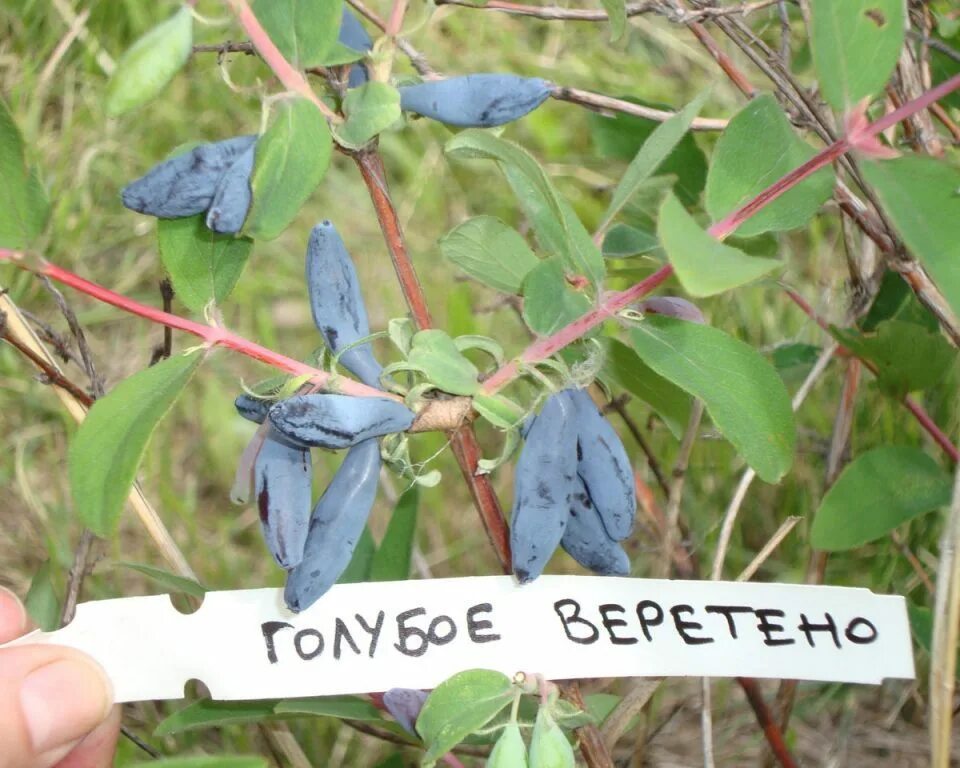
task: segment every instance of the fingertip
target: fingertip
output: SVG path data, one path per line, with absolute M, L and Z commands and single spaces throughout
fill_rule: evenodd
M 25 608 L 14 592 L 0 585 L 0 643 L 4 643 L 14 639 L 25 633 L 28 628 L 28 618 Z

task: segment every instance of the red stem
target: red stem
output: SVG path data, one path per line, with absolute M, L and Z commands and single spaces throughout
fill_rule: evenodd
M 798 768 L 785 742 L 781 731 L 774 719 L 765 701 L 756 681 L 750 678 L 739 677 L 737 680 L 745 694 L 765 735 L 771 749 L 783 768 Z

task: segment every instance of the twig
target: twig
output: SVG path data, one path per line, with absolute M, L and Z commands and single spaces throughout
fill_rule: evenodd
M 139 737 L 131 729 L 124 725 L 121 725 L 121 734 L 137 747 L 148 755 L 153 759 L 158 759 L 162 757 L 161 753 Z
M 15 337 L 3 331 L 0 336 L 5 341 L 13 347 L 42 371 L 44 377 L 49 384 L 60 388 L 68 392 L 79 402 L 86 406 L 91 405 L 93 401 L 91 397 L 63 375 L 29 347 L 21 342 Z M 5 320 L 5 317 L 0 319 Z
M 671 474 L 671 482 L 666 511 L 666 525 L 662 543 L 661 578 L 669 577 L 672 555 L 679 539 L 678 527 L 682 497 L 685 485 L 686 472 L 692 451 L 695 444 L 705 407 L 700 399 L 694 399 L 692 404 L 687 426 L 683 436 Z
M 603 722 L 601 733 L 607 748 L 612 752 L 620 739 L 626 732 L 630 723 L 646 706 L 665 678 L 637 678 L 631 681 L 631 687 Z
M 65 319 L 76 342 L 82 363 L 91 386 L 94 397 L 102 396 L 104 390 L 102 381 L 97 373 L 93 358 L 92 353 L 86 340 L 86 336 L 78 319 L 61 292 L 45 277 L 41 277 L 41 281 L 53 297 Z
M 738 514 L 748 491 L 757 474 L 752 468 L 748 468 L 744 473 L 728 506 L 723 519 L 711 571 L 711 579 L 715 581 L 721 579 L 727 553 Z M 798 410 L 829 363 L 839 346 L 834 341 L 824 350 L 792 399 L 791 406 L 794 413 Z
M 556 85 L 552 90 L 551 97 L 558 100 L 577 104 L 591 109 L 595 111 L 610 111 L 617 112 L 659 122 L 663 122 L 675 116 L 675 112 L 648 107 L 643 105 L 584 90 Z M 699 131 L 721 131 L 725 129 L 729 121 L 724 119 L 695 118 L 691 125 L 692 130 Z
M 580 749 L 587 766 L 591 768 L 614 768 L 613 760 L 599 729 L 593 724 L 575 729 L 580 741 Z M 577 681 L 569 681 L 562 683 L 558 683 L 562 697 L 581 710 L 586 711 L 587 707 L 583 699 Z
M 416 71 L 424 78 L 435 78 L 438 74 L 419 51 L 404 38 L 397 36 L 395 40 L 396 46 L 408 59 Z M 359 13 L 385 33 L 387 28 L 386 22 L 381 17 L 359 0 L 346 0 L 350 5 Z
M 634 481 L 639 507 L 651 522 L 655 533 L 661 542 L 666 535 L 667 525 L 667 517 L 657 503 L 651 489 L 644 481 L 638 472 L 634 472 Z M 697 560 L 690 547 L 686 546 L 686 540 L 689 536 L 689 532 L 681 517 L 677 523 L 683 538 L 677 541 L 672 553 L 674 571 L 680 578 L 695 578 L 698 568 Z
M 162 360 L 169 358 L 172 353 L 172 329 L 168 326 L 163 326 L 163 339 L 162 344 L 154 348 L 149 365 L 151 366 Z M 163 305 L 164 312 L 170 313 L 172 309 L 172 301 L 174 294 L 172 284 L 168 278 L 164 278 L 159 284 Z
M 669 497 L 670 488 L 659 462 L 650 445 L 643 434 L 640 428 L 627 409 L 624 397 L 616 397 L 611 400 L 604 410 L 610 409 L 615 410 L 623 421 L 631 435 L 640 447 L 646 458 L 648 465 L 665 497 Z
M 72 565 L 68 574 L 66 593 L 60 616 L 60 626 L 62 627 L 70 623 L 74 617 L 80 593 L 85 577 L 92 571 L 93 563 L 89 562 L 96 539 L 95 535 L 88 529 L 83 528 Z
M 786 519 L 779 528 L 746 568 L 737 576 L 736 581 L 741 582 L 749 581 L 791 531 L 803 518 L 799 516 L 791 516 Z
M 767 739 L 768 744 L 783 768 L 798 768 L 787 746 L 784 741 L 782 732 L 773 718 L 756 681 L 748 678 L 736 678 L 744 692 Z
M 951 749 L 957 648 L 960 635 L 960 468 L 955 473 L 953 500 L 941 539 L 935 602 L 933 611 L 934 621 L 932 639 L 930 681 L 930 712 L 929 719 L 932 768 L 949 768 L 951 761 Z
M 538 6 L 495 0 L 481 4 L 467 0 L 436 0 L 436 5 L 451 5 L 475 10 L 500 12 L 512 15 L 531 17 L 543 21 L 604 22 L 609 19 L 608 13 L 599 10 L 570 8 L 555 6 Z M 647 14 L 657 14 L 663 16 L 676 23 L 686 24 L 729 15 L 747 15 L 775 4 L 779 0 L 765 0 L 720 8 L 707 8 L 695 11 L 678 11 L 662 0 L 648 0 L 626 4 L 625 10 L 627 18 Z
M 701 737 L 704 768 L 715 768 L 715 758 L 714 754 L 712 706 L 711 685 L 710 678 L 704 676 L 701 680 Z

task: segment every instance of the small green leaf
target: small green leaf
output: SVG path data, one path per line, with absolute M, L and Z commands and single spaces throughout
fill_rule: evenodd
M 252 5 L 252 10 L 274 43 L 287 60 L 297 69 L 303 69 L 330 64 L 326 55 L 336 45 L 343 8 L 342 0 L 256 0 Z
M 69 478 L 76 511 L 81 521 L 96 534 L 106 538 L 112 534 L 152 433 L 161 419 L 166 415 L 203 359 L 202 355 L 194 353 L 171 357 L 124 380 L 109 393 L 95 403 L 72 441 L 69 452 Z
M 527 750 L 518 725 L 510 722 L 503 730 L 499 738 L 495 744 L 485 764 L 485 768 L 527 768 Z
M 570 702 L 562 699 L 559 699 L 551 704 L 551 713 L 558 725 L 566 729 L 570 730 L 582 727 L 591 724 L 597 724 L 599 721 L 588 711 L 581 710 Z
M 337 582 L 339 584 L 356 583 L 368 581 L 373 558 L 376 550 L 376 545 L 368 527 L 365 527 L 358 542 L 348 566 L 341 575 Z
M 217 234 L 206 227 L 204 215 L 192 217 L 159 220 L 157 226 L 158 242 L 161 259 L 168 272 L 177 297 L 192 311 L 201 312 L 209 302 L 221 303 L 229 296 L 245 266 L 252 246 L 251 239 Z
M 277 715 L 302 715 L 324 717 L 332 717 L 363 721 L 379 721 L 383 719 L 379 710 L 368 700 L 358 696 L 343 695 L 312 698 L 282 700 L 276 704 L 275 711 Z
M 943 160 L 917 156 L 908 156 L 880 163 L 866 161 L 862 165 L 862 172 L 879 197 L 885 211 L 908 247 L 927 270 L 955 313 L 960 314 L 960 171 Z
M 694 297 L 704 297 L 714 295 L 751 282 L 781 266 L 778 261 L 752 257 L 738 249 L 719 242 L 702 229 L 671 192 L 665 199 L 660 209 L 658 225 L 658 236 L 677 275 L 685 290 Z
M 957 360 L 956 349 L 937 331 L 931 332 L 922 326 L 896 320 L 887 320 L 877 324 L 875 333 L 861 333 L 854 329 L 831 328 L 834 337 L 856 355 L 874 362 L 877 367 L 877 379 L 882 391 L 898 399 L 911 392 L 928 389 L 942 382 L 950 368 Z
M 351 149 L 359 149 L 380 133 L 395 123 L 401 116 L 399 91 L 384 83 L 372 81 L 355 88 L 349 89 L 343 103 L 343 108 L 347 119 L 343 125 L 336 129 L 336 140 L 342 145 Z
M 849 464 L 824 497 L 814 519 L 810 536 L 811 545 L 816 549 L 834 551 L 851 549 L 883 536 L 909 520 L 951 503 L 952 479 L 932 458 L 919 449 L 902 446 L 884 446 L 862 454 Z
M 773 364 L 779 371 L 783 371 L 798 367 L 808 367 L 814 365 L 821 353 L 820 347 L 803 343 L 788 343 L 779 345 L 772 350 L 770 357 Z
M 689 129 L 694 119 L 699 113 L 708 95 L 705 90 L 682 110 L 659 126 L 652 132 L 628 167 L 615 190 L 599 229 L 605 229 L 642 184 L 652 177 L 676 148 Z
M 814 156 L 815 150 L 795 135 L 793 128 L 773 96 L 765 95 L 754 99 L 733 118 L 718 141 L 709 170 L 706 188 L 706 208 L 713 220 L 717 221 L 747 203 L 775 182 Z M 833 171 L 828 166 L 795 186 L 741 225 L 736 232 L 739 237 L 746 237 L 770 231 L 784 231 L 804 226 L 831 195 L 834 184 Z
M 147 565 L 129 562 L 119 562 L 115 565 L 139 572 L 160 585 L 163 589 L 178 593 L 186 594 L 194 597 L 201 598 L 205 595 L 207 589 L 196 581 L 176 575 L 162 569 Z
M 278 236 L 294 219 L 302 206 L 319 184 L 326 172 L 332 149 L 332 140 L 327 123 L 315 106 L 305 99 L 298 98 L 281 104 L 273 122 L 257 143 L 255 165 L 251 180 L 253 202 L 244 227 L 245 234 L 257 239 L 269 240 Z
M 404 580 L 409 577 L 412 552 L 414 546 L 418 512 L 419 494 L 417 487 L 413 486 L 402 494 L 398 500 L 383 537 L 372 560 L 369 576 L 369 581 L 393 581 Z
M 464 222 L 453 229 L 438 242 L 443 255 L 476 280 L 495 289 L 511 294 L 518 294 L 524 278 L 539 262 L 521 235 L 493 216 L 478 216 Z
M 24 606 L 30 619 L 41 629 L 46 632 L 51 632 L 59 628 L 60 622 L 61 606 L 54 587 L 52 575 L 53 571 L 53 564 L 48 560 L 43 563 L 36 572 L 33 577 L 24 600 Z
M 553 719 L 546 707 L 542 706 L 539 710 L 531 738 L 529 768 L 574 768 L 576 760 L 572 747 L 563 732 Z
M 261 721 L 272 716 L 274 712 L 275 701 L 216 701 L 208 699 L 203 699 L 190 704 L 162 720 L 155 729 L 154 736 L 159 737 L 194 730 Z
M 0 98 L 0 189 L 0 248 L 23 251 L 42 231 L 49 215 L 49 204 L 44 189 L 35 173 L 28 165 L 25 157 L 23 139 L 5 102 Z
M 620 113 L 609 116 L 591 112 L 589 119 L 592 140 L 600 156 L 632 161 L 655 130 L 660 126 L 660 122 Z M 698 145 L 692 133 L 687 132 L 659 167 L 659 173 L 676 177 L 674 191 L 685 205 L 695 205 L 706 184 L 707 171 L 707 161 L 704 153 Z M 627 101 L 658 109 L 671 109 L 670 105 L 649 102 L 629 97 L 623 97 Z
M 185 64 L 191 54 L 193 41 L 193 20 L 191 8 L 183 6 L 169 19 L 156 26 L 135 42 L 121 57 L 107 86 L 106 109 L 108 115 L 114 117 L 121 115 L 155 98 Z
M 587 312 L 592 304 L 587 296 L 577 291 L 567 282 L 562 264 L 559 258 L 553 257 L 543 261 L 536 267 L 530 271 L 523 283 L 523 318 L 533 332 L 542 335 L 549 335 Z
M 906 26 L 905 5 L 901 0 L 811 0 L 810 9 L 811 19 L 810 42 L 821 94 L 834 109 L 843 113 L 866 97 L 872 96 L 881 91 L 893 72 L 903 46 Z
M 602 253 L 605 258 L 628 258 L 648 254 L 659 247 L 659 242 L 655 236 L 646 231 L 622 224 L 616 224 L 605 235 L 602 247 Z
M 519 426 L 526 414 L 522 408 L 515 402 L 501 395 L 493 395 L 475 394 L 473 402 L 474 407 L 479 415 L 498 428 L 504 430 L 509 430 Z
M 610 38 L 611 42 L 619 40 L 624 35 L 627 25 L 626 0 L 601 0 L 601 3 L 607 13 L 610 26 Z
M 417 719 L 416 728 L 428 748 L 422 763 L 428 768 L 470 734 L 482 728 L 513 700 L 513 687 L 510 679 L 501 673 L 488 670 L 476 669 L 458 673 L 442 683 L 430 693 Z
M 518 200 L 533 224 L 540 242 L 546 250 L 562 255 L 568 270 L 589 278 L 594 285 L 600 286 L 606 271 L 602 255 L 568 203 L 561 197 L 537 161 L 520 146 L 496 137 L 486 130 L 470 129 L 462 132 L 446 143 L 445 152 L 454 158 L 495 160 L 506 176 Z
M 691 398 L 685 391 L 654 371 L 627 345 L 615 339 L 603 339 L 606 351 L 603 375 L 615 385 L 627 391 L 652 407 L 678 440 L 683 434 L 690 419 Z
M 130 764 L 127 768 L 267 768 L 267 760 L 258 756 L 222 755 L 220 756 L 211 756 L 168 758 Z
M 702 400 L 715 425 L 764 481 L 776 483 L 789 469 L 793 460 L 795 444 L 795 427 L 790 399 L 780 378 L 770 364 L 752 347 L 710 326 L 687 322 L 663 316 L 649 316 L 630 333 L 633 345 L 639 356 L 655 371 L 686 391 Z
M 409 364 L 424 374 L 428 380 L 438 388 L 448 393 L 460 395 L 472 395 L 479 389 L 478 370 L 457 348 L 453 340 L 443 331 L 436 328 L 418 332 L 414 337 L 408 359 Z

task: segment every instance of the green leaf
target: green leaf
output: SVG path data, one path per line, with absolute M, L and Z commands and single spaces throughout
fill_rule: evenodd
M 927 270 L 955 313 L 960 314 L 960 191 L 960 172 L 946 162 L 919 156 L 908 156 L 880 163 L 868 162 L 862 163 L 862 172 L 879 197 L 885 211 L 908 247 Z
M 56 594 L 52 576 L 53 570 L 52 562 L 48 560 L 39 567 L 32 579 L 24 600 L 24 606 L 30 619 L 41 629 L 46 632 L 51 632 L 59 628 L 60 622 L 61 606 Z
M 810 11 L 811 15 L 810 42 L 821 94 L 830 105 L 840 112 L 845 112 L 864 98 L 880 92 L 889 79 L 897 63 L 904 41 L 906 24 L 904 3 L 900 0 L 811 0 Z
M 335 132 L 338 143 L 352 149 L 359 149 L 398 120 L 401 116 L 399 91 L 384 83 L 370 81 L 358 87 L 349 89 L 343 103 L 343 107 L 347 120 Z
M 513 700 L 513 687 L 509 678 L 498 672 L 480 669 L 475 669 L 458 673 L 442 683 L 430 693 L 417 719 L 416 728 L 428 748 L 422 763 L 428 768 L 471 733 L 482 728 Z
M 5 102 L 0 98 L 0 189 L 0 248 L 19 251 L 26 249 L 43 230 L 49 214 L 49 203 L 44 190 L 37 176 L 28 165 L 25 157 L 23 139 Z
M 527 750 L 518 725 L 510 722 L 503 730 L 492 750 L 485 764 L 485 768 L 527 768 Z
M 252 5 L 252 10 L 274 43 L 286 59 L 298 70 L 328 64 L 326 56 L 337 41 L 342 13 L 342 0 L 256 0 Z
M 348 566 L 337 581 L 338 584 L 356 583 L 368 581 L 372 562 L 376 549 L 375 543 L 368 527 L 365 527 L 358 542 Z
M 567 281 L 561 261 L 557 256 L 543 261 L 529 272 L 523 284 L 523 318 L 532 331 L 540 335 L 549 335 L 589 311 L 591 304 L 590 299 L 582 293 L 575 290 Z
M 896 320 L 879 322 L 874 333 L 861 333 L 854 329 L 831 329 L 835 338 L 857 355 L 876 363 L 878 382 L 882 390 L 896 398 L 901 398 L 911 392 L 930 388 L 941 382 L 957 359 L 956 349 L 938 332 L 931 332 L 922 326 Z
M 159 220 L 157 226 L 158 242 L 161 259 L 168 272 L 177 297 L 192 311 L 201 312 L 211 301 L 220 304 L 229 296 L 245 266 L 252 246 L 250 238 L 237 238 L 216 233 L 206 227 L 204 214 L 192 217 Z
M 218 756 L 185 757 L 161 759 L 129 764 L 127 768 L 267 768 L 267 760 L 258 756 L 222 755 Z
M 183 6 L 169 19 L 156 26 L 135 42 L 121 57 L 107 86 L 106 111 L 109 116 L 116 117 L 144 104 L 157 96 L 184 65 L 191 54 L 193 41 L 193 20 L 191 8 Z
M 553 719 L 546 707 L 541 706 L 537 716 L 532 734 L 529 756 L 530 760 L 529 764 L 530 768 L 575 768 L 575 757 L 572 747 L 563 732 Z
M 253 202 L 244 227 L 244 233 L 254 238 L 269 240 L 278 236 L 294 219 L 302 206 L 319 184 L 325 174 L 331 154 L 332 142 L 328 125 L 316 106 L 304 99 L 298 98 L 281 104 L 272 124 L 257 142 L 255 166 L 251 180 Z
M 480 416 L 501 430 L 509 430 L 519 426 L 526 414 L 521 406 L 513 401 L 501 395 L 493 395 L 475 394 L 473 402 L 474 408 Z
M 803 343 L 788 343 L 779 345 L 772 350 L 770 357 L 773 364 L 778 370 L 783 371 L 797 367 L 808 367 L 814 365 L 821 353 L 820 347 Z
M 368 700 L 358 696 L 342 695 L 313 698 L 284 700 L 277 703 L 275 709 L 276 714 L 293 715 L 324 716 L 363 721 L 379 721 L 383 719 L 379 710 Z
M 773 96 L 765 95 L 754 99 L 733 118 L 718 141 L 709 170 L 706 188 L 706 208 L 713 220 L 717 221 L 747 203 L 775 182 L 814 156 L 815 150 L 799 138 Z M 828 166 L 797 185 L 741 225 L 736 234 L 745 237 L 769 231 L 784 231 L 804 226 L 831 195 L 834 183 L 833 171 Z
M 603 339 L 606 351 L 603 375 L 615 385 L 627 391 L 653 408 L 678 440 L 683 434 L 690 419 L 691 398 L 685 391 L 654 371 L 627 345 L 615 339 Z
M 403 493 L 398 500 L 383 537 L 372 561 L 369 577 L 369 581 L 391 581 L 404 580 L 409 577 L 412 552 L 414 546 L 418 512 L 419 495 L 417 487 L 413 486 Z
M 216 701 L 208 699 L 203 699 L 190 704 L 162 720 L 155 728 L 154 735 L 160 737 L 182 732 L 229 725 L 257 722 L 270 717 L 274 714 L 275 701 Z
M 671 192 L 665 199 L 660 209 L 658 225 L 658 236 L 683 287 L 693 297 L 711 296 L 751 282 L 781 266 L 777 260 L 755 258 L 734 247 L 721 243 L 702 229 Z
M 607 13 L 610 26 L 610 38 L 611 42 L 618 40 L 624 35 L 627 25 L 626 0 L 601 0 L 601 3 Z
M 602 247 L 602 253 L 605 258 L 628 258 L 648 254 L 659 247 L 659 242 L 655 236 L 643 230 L 621 224 L 616 224 L 605 235 Z
M 476 129 L 462 131 L 446 143 L 445 152 L 451 157 L 495 160 L 505 174 L 518 200 L 533 224 L 540 242 L 546 250 L 561 255 L 570 271 L 584 275 L 595 285 L 599 286 L 605 274 L 605 267 L 602 255 L 568 203 L 562 199 L 541 167 L 529 153 L 518 145 L 498 138 L 489 132 Z
M 458 350 L 454 341 L 443 330 L 431 329 L 418 332 L 413 338 L 411 351 L 408 356 L 408 363 L 416 369 L 422 372 L 430 382 L 443 391 L 458 395 L 473 395 L 479 388 L 479 372 L 470 360 Z
M 867 314 L 859 323 L 860 329 L 865 332 L 875 331 L 878 325 L 885 320 L 898 320 L 919 325 L 929 331 L 935 331 L 940 327 L 937 319 L 922 305 L 901 275 L 889 269 L 884 274 L 879 288 Z
M 104 397 L 95 402 L 72 442 L 69 451 L 69 478 L 76 511 L 83 524 L 99 536 L 108 538 L 113 532 L 149 440 L 158 423 L 167 413 L 203 359 L 202 355 L 194 353 L 171 357 L 124 380 Z
M 663 316 L 649 316 L 630 333 L 633 345 L 638 354 L 652 369 L 686 391 L 702 400 L 715 425 L 764 481 L 776 483 L 791 467 L 795 446 L 795 427 L 790 399 L 779 376 L 762 355 L 746 344 L 710 326 L 686 322 Z
M 539 262 L 521 235 L 493 216 L 477 216 L 462 223 L 440 239 L 439 246 L 443 255 L 476 280 L 495 289 L 511 294 L 518 294 L 524 278 Z
M 163 589 L 196 597 L 201 599 L 205 594 L 207 589 L 196 581 L 173 574 L 165 570 L 148 565 L 129 562 L 119 562 L 115 565 L 138 572 L 160 585 Z
M 814 519 L 810 535 L 811 546 L 819 550 L 838 551 L 854 548 L 883 536 L 909 520 L 951 503 L 952 479 L 930 456 L 916 448 L 900 446 L 884 446 L 862 454 L 849 464 L 824 497 Z
M 593 142 L 599 154 L 603 156 L 629 161 L 633 160 L 647 140 L 661 124 L 655 121 L 621 113 L 608 116 L 591 112 L 588 118 Z M 676 176 L 674 191 L 686 205 L 694 205 L 703 191 L 707 175 L 707 160 L 692 134 L 687 132 L 665 160 L 660 164 L 659 173 Z M 627 101 L 658 109 L 671 109 L 670 105 L 648 102 L 626 96 Z
M 656 128 L 642 146 L 628 167 L 615 190 L 599 229 L 605 229 L 637 190 L 642 185 L 659 169 L 687 133 L 693 120 L 699 113 L 708 95 L 706 90 L 674 116 Z

